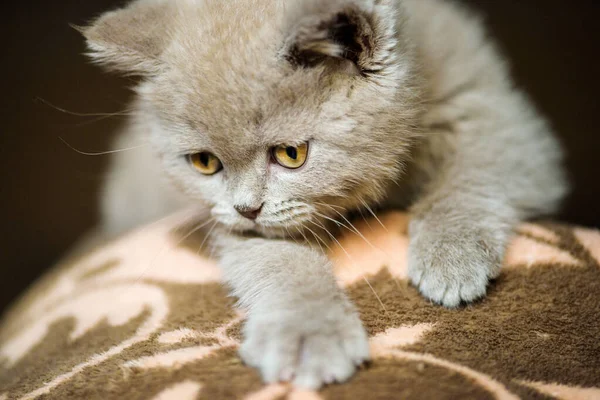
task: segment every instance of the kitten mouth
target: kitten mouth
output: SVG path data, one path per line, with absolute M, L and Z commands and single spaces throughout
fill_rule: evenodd
M 310 220 L 310 216 L 308 212 L 296 215 L 292 217 L 273 219 L 255 221 L 252 230 L 258 233 L 266 236 L 281 237 L 293 237 L 298 236 L 300 231 L 304 230 L 304 225 Z
M 275 226 L 296 225 L 301 224 L 311 219 L 312 213 L 307 209 L 300 210 L 294 209 L 292 212 L 288 211 L 280 212 L 276 214 L 270 216 L 263 219 L 259 218 L 257 221 L 257 223 L 267 226 Z
M 299 227 L 311 218 L 311 208 L 306 205 L 296 205 L 298 204 L 284 207 L 270 214 L 260 216 L 254 221 L 256 226 L 267 229 L 271 228 L 280 229 Z
M 280 205 L 280 209 L 272 210 L 264 209 L 255 219 L 245 218 L 239 215 L 234 216 L 230 213 L 221 212 L 214 210 L 212 214 L 224 227 L 239 232 L 253 232 L 264 235 L 281 237 L 288 236 L 295 236 L 298 230 L 303 230 L 304 225 L 312 220 L 314 210 L 310 205 L 290 201 Z
M 255 221 L 254 225 L 265 229 L 274 228 L 278 229 L 299 227 L 303 225 L 303 223 L 309 218 L 287 218 L 283 219 L 274 221 Z

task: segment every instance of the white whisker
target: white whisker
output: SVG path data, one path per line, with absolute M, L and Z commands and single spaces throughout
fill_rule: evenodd
M 389 232 L 387 228 L 377 216 L 374 212 L 363 199 L 360 200 L 363 205 L 370 213 L 379 223 L 384 229 L 387 232 Z
M 345 228 L 348 230 L 352 231 L 352 229 L 347 226 L 339 221 L 338 221 L 323 214 L 316 212 L 316 216 L 317 215 L 332 222 L 338 226 L 341 227 Z
M 310 222 L 324 230 L 332 240 L 336 242 L 340 248 L 341 248 L 348 258 L 349 260 L 353 262 L 353 260 L 349 253 L 346 250 L 341 244 L 335 236 L 328 230 L 326 228 L 323 224 L 319 223 L 317 224 L 318 221 L 316 222 L 312 220 L 308 220 Z
M 321 242 L 328 250 L 329 251 L 331 251 L 331 249 L 327 243 L 317 234 L 311 229 L 309 227 L 305 226 L 303 227 L 309 231 L 314 236 L 317 241 L 317 243 Z M 325 254 L 324 250 L 323 253 Z M 321 246 L 320 243 L 319 246 Z
M 355 265 L 355 268 L 359 268 L 355 263 L 351 256 L 348 252 L 334 236 L 320 223 L 322 229 L 332 238 L 347 256 L 351 263 Z M 387 313 L 387 309 L 381 299 L 372 286 L 363 272 L 362 277 L 372 291 L 377 300 L 380 304 L 385 313 Z M 308 221 L 316 225 L 314 221 L 310 220 Z
M 365 216 L 360 208 L 356 211 L 358 211 L 362 218 L 372 232 L 373 228 L 366 217 Z
M 373 245 L 347 218 L 342 214 L 336 210 L 333 206 L 325 203 L 319 202 L 318 204 L 324 205 L 329 207 L 348 223 L 363 240 L 372 248 L 383 253 L 391 260 L 392 258 L 390 254 L 382 249 Z M 399 290 L 401 289 L 401 285 L 398 277 L 394 276 L 394 281 Z
M 326 253 L 322 246 L 320 242 L 320 240 L 317 235 L 313 232 L 311 232 L 311 233 L 315 239 L 315 240 L 321 251 L 325 256 L 326 254 Z
M 112 113 L 81 113 L 67 110 L 63 108 L 59 107 L 40 97 L 38 97 L 35 99 L 54 109 L 58 111 L 69 115 L 81 117 L 99 117 L 97 116 L 103 117 L 122 116 L 135 115 L 134 110 L 129 109 Z
M 300 245 L 300 243 L 298 241 L 290 231 L 288 225 L 286 224 L 287 225 L 283 225 L 288 235 L 288 237 L 292 239 L 296 244 Z
M 318 204 L 324 205 L 332 208 L 336 208 L 342 210 L 343 212 L 347 212 L 348 210 L 345 208 L 341 206 L 330 204 L 329 204 L 322 202 L 315 202 Z
M 138 283 L 155 265 L 158 259 L 163 255 L 165 251 L 172 247 L 167 243 L 160 249 L 152 259 L 149 266 L 138 276 L 134 283 Z M 177 247 L 183 242 L 195 233 L 201 229 L 209 223 L 215 221 L 211 217 L 209 220 L 200 225 L 195 227 L 189 232 L 177 241 L 173 247 Z
M 71 145 L 65 140 L 61 137 L 57 137 L 67 146 L 72 150 L 78 153 L 79 154 L 87 156 L 98 156 L 107 155 L 124 152 L 134 150 L 148 146 L 148 144 L 130 147 L 122 149 L 106 151 L 102 152 L 85 152 L 77 149 Z
M 198 256 L 199 255 L 204 245 L 210 236 L 215 227 L 217 226 L 218 222 L 219 221 L 214 221 L 214 223 L 207 233 L 206 234 L 204 238 L 197 251 Z
M 369 246 L 375 250 L 382 251 L 382 250 L 373 245 L 352 223 L 341 213 L 336 210 L 332 207 L 330 208 L 335 212 L 342 218 L 346 221 L 346 222 L 352 229 L 349 228 L 344 225 L 345 227 L 355 233 L 365 241 Z M 330 206 L 330 205 L 323 203 L 319 203 L 326 206 Z
M 108 114 L 108 115 L 100 116 L 96 118 L 94 118 L 90 120 L 74 124 L 70 127 L 74 127 L 76 128 L 85 126 L 93 124 L 113 117 L 116 115 Z
M 387 310 L 384 304 L 381 299 L 378 295 L 369 281 L 363 273 L 363 275 L 362 277 L 372 291 L 376 298 L 380 304 L 385 313 L 387 314 Z
M 311 243 L 310 242 L 309 240 L 302 230 L 297 228 L 298 231 L 304 239 L 307 244 Z

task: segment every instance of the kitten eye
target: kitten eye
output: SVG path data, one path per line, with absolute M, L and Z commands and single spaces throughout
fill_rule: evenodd
M 274 158 L 277 163 L 286 168 L 291 169 L 296 169 L 302 167 L 305 163 L 307 158 L 308 152 L 308 143 L 305 143 L 298 146 L 292 146 L 280 145 L 273 148 L 272 153 Z
M 194 167 L 198 171 L 205 175 L 213 175 L 220 171 L 223 167 L 221 162 L 216 156 L 211 153 L 207 152 L 202 152 L 190 155 L 189 156 L 189 161 Z

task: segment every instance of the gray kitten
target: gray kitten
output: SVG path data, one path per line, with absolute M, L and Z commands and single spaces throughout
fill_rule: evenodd
M 413 217 L 410 227 L 409 276 L 426 298 L 451 308 L 484 296 L 488 280 L 497 276 L 512 229 L 520 220 L 555 210 L 566 192 L 560 149 L 547 124 L 511 81 L 504 61 L 474 15 L 454 3 L 436 0 L 137 0 L 122 10 L 106 13 L 84 30 L 93 58 L 111 69 L 143 77 L 136 89 L 135 113 L 119 140 L 119 147 L 150 145 L 116 156 L 104 191 L 104 227 L 109 232 L 121 231 L 191 203 L 205 207 L 215 220 L 214 242 L 226 280 L 248 313 L 241 354 L 245 362 L 258 368 L 267 382 L 292 380 L 298 386 L 311 388 L 348 379 L 369 356 L 367 336 L 355 309 L 332 277 L 330 261 L 316 247 L 347 214 L 374 205 L 410 207 Z

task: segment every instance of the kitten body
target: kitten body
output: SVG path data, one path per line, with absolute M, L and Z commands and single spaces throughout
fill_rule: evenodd
M 105 14 L 84 31 L 94 58 L 113 69 L 142 76 L 137 92 L 135 114 L 118 140 L 119 148 L 148 144 L 137 150 L 116 155 L 106 183 L 103 201 L 104 228 L 108 233 L 122 231 L 191 204 L 207 209 L 215 219 L 214 244 L 226 279 L 248 313 L 241 354 L 245 362 L 258 368 L 266 381 L 292 380 L 299 386 L 316 389 L 325 383 L 345 381 L 369 355 L 366 335 L 355 309 L 333 280 L 330 261 L 318 250 L 350 212 L 377 205 L 409 208 L 414 213 L 410 227 L 409 277 L 426 297 L 451 308 L 484 296 L 489 279 L 497 277 L 509 236 L 519 220 L 554 211 L 566 192 L 560 148 L 549 128 L 524 95 L 513 86 L 504 61 L 474 15 L 458 5 L 440 0 L 341 0 L 325 1 L 241 0 L 224 2 L 215 0 L 138 0 L 124 9 Z M 289 170 L 274 162 L 271 149 L 279 145 L 297 146 L 309 142 L 309 155 L 303 167 Z M 224 170 L 208 177 L 191 168 L 187 155 L 208 151 L 220 159 Z M 256 219 L 242 216 L 237 209 L 260 210 Z

